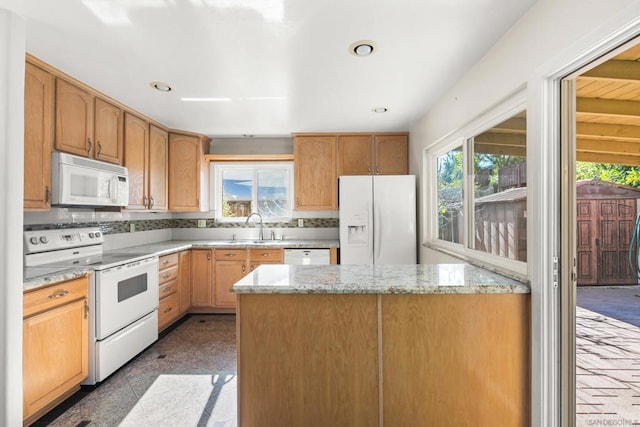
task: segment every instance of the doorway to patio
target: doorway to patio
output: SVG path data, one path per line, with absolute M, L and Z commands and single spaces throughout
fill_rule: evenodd
M 632 241 L 640 208 L 640 43 L 637 39 L 617 49 L 605 58 L 589 66 L 578 75 L 568 79 L 574 110 L 573 131 L 575 147 L 574 162 L 568 173 L 575 178 L 573 182 L 575 239 L 574 253 L 575 339 L 575 420 L 577 426 L 600 425 L 640 425 L 640 288 L 638 280 L 638 254 Z

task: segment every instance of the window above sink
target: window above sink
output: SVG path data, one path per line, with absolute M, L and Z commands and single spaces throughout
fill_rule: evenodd
M 211 175 L 212 179 L 211 192 L 212 207 L 215 211 L 216 220 L 220 222 L 244 222 L 251 212 L 258 212 L 263 218 L 264 222 L 280 222 L 289 221 L 292 216 L 293 184 L 293 162 L 257 162 L 235 163 L 225 162 L 223 163 L 211 163 Z

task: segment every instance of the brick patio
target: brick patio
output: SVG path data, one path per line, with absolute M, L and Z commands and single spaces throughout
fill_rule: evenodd
M 620 426 L 640 425 L 640 286 L 629 287 L 594 287 L 578 288 L 578 306 L 576 310 L 576 416 L 577 426 L 615 425 Z

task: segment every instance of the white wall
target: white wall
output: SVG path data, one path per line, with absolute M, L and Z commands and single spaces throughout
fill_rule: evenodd
M 458 129 L 527 83 L 535 69 L 550 61 L 556 61 L 578 41 L 624 9 L 633 9 L 634 4 L 638 5 L 636 9 L 640 14 L 640 2 L 636 0 L 587 1 L 583 0 L 540 0 L 497 42 L 495 46 L 454 85 L 410 130 L 410 172 L 419 176 L 419 184 L 423 182 L 423 152 L 425 148 Z M 431 262 L 436 256 L 440 262 L 450 258 L 423 247 L 420 252 L 420 262 Z M 423 207 L 422 188 L 419 192 L 419 218 L 423 218 Z M 421 238 L 423 234 L 423 221 L 419 221 Z M 536 172 L 530 169 L 529 175 L 534 177 Z
M 0 188 L 4 189 L 0 193 L 0 250 L 3 255 L 0 259 L 0 426 L 22 426 L 22 274 L 22 215 L 23 181 L 23 139 L 25 24 L 23 20 L 0 6 Z

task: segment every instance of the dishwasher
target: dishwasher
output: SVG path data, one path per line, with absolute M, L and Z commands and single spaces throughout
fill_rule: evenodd
M 295 265 L 326 265 L 330 264 L 330 249 L 284 249 L 284 264 Z

